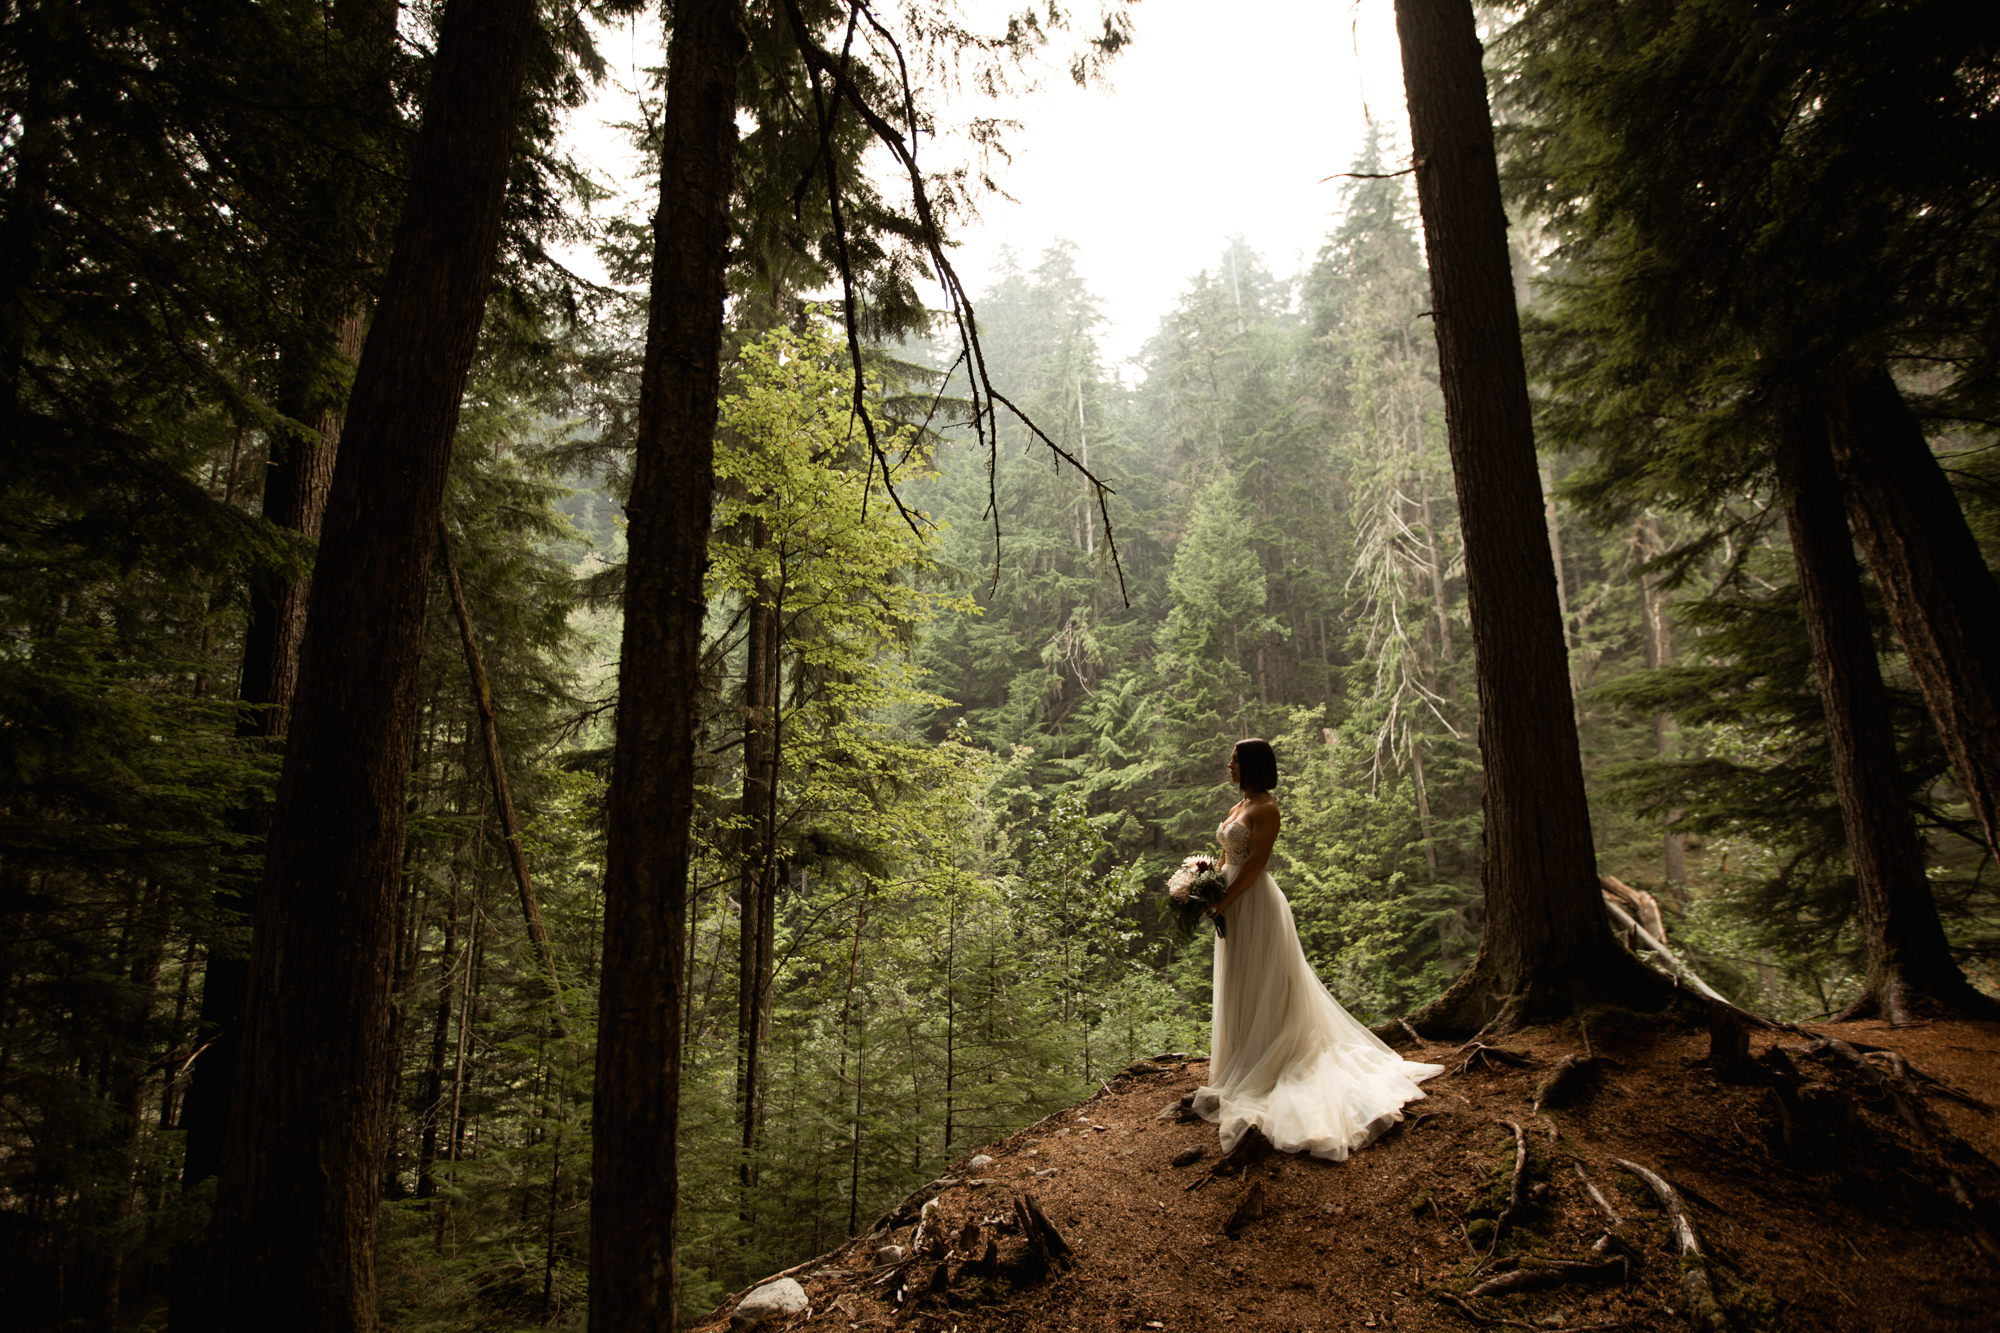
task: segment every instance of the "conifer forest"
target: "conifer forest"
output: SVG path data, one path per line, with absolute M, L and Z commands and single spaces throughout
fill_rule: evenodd
M 0 22 L 0 1294 L 17 1329 L 664 1329 L 855 1234 L 962 1154 L 1085 1097 L 1137 1058 L 1207 1049 L 1212 933 L 1182 938 L 1160 911 L 1165 873 L 1215 840 L 1232 741 L 1267 736 L 1280 756 L 1284 831 L 1272 864 L 1319 975 L 1364 1022 L 1465 1039 L 1603 1004 L 1655 1009 L 1691 992 L 1770 1020 L 2000 1014 L 2000 7 L 1883 0 L 1396 0 L 1411 129 L 1376 127 L 1344 172 L 1319 250 L 1294 268 L 1229 235 L 1185 274 L 1135 364 L 1111 365 L 1091 276 L 1062 239 L 961 280 L 951 245 L 987 183 L 928 159 L 952 87 L 1004 86 L 1038 60 L 1089 83 L 1145 47 L 1146 5 L 1031 6 L 993 27 L 911 0 L 10 0 Z M 635 223 L 557 135 L 603 75 L 606 23 L 668 34 L 634 137 L 658 195 Z M 560 256 L 592 249 L 614 282 L 586 282 Z

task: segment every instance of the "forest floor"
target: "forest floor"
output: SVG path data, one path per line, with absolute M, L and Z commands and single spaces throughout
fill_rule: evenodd
M 891 1328 L 913 1333 L 1111 1333 L 1315 1333 L 1320 1330 L 1689 1329 L 1691 1320 L 1673 1228 L 1651 1191 L 1615 1160 L 1631 1159 L 1678 1187 L 1731 1330 L 1989 1330 L 2000 1328 L 2000 1262 L 1992 1248 L 1990 1206 L 1974 1217 L 1937 1182 L 1976 1177 L 1974 1195 L 1990 1189 L 2000 1149 L 2000 1115 L 1951 1094 L 2000 1108 L 2000 1024 L 1813 1024 L 1813 1034 L 1901 1054 L 1925 1094 L 1901 1117 L 1883 1079 L 1801 1054 L 1810 1036 L 1753 1032 L 1749 1062 L 1716 1063 L 1707 1033 L 1609 1013 L 1580 1028 L 1532 1029 L 1504 1042 L 1518 1065 L 1437 1043 L 1405 1053 L 1448 1066 L 1401 1125 L 1342 1164 L 1279 1154 L 1217 1167 L 1215 1127 L 1174 1114 L 1208 1071 L 1202 1059 L 1170 1059 L 1161 1072 L 1118 1077 L 1087 1100 L 974 1152 L 889 1216 L 896 1223 L 796 1270 L 811 1308 L 758 1326 L 773 1333 Z M 1470 1297 L 1471 1288 L 1509 1269 L 1623 1253 L 1626 1269 L 1543 1290 Z M 1036 1282 L 1004 1265 L 1027 1261 L 1016 1197 L 1030 1194 L 1075 1253 L 1074 1265 Z M 1568 1109 L 1535 1108 L 1536 1089 L 1564 1056 L 1587 1056 L 1594 1077 Z M 919 1209 L 938 1199 L 919 1253 L 900 1266 L 878 1262 L 879 1246 L 912 1243 Z M 1522 1198 L 1488 1260 L 1492 1217 L 1507 1206 L 1520 1142 L 1527 1146 Z M 1768 1070 L 1796 1070 L 1788 1120 Z M 1002 1279 L 987 1280 L 977 1260 L 997 1238 Z M 1261 1186 L 1262 1217 L 1244 1221 L 1237 1213 L 1254 1186 Z M 1815 1151 L 1804 1128 L 1817 1115 L 1824 1129 Z M 728 1305 L 696 1329 L 726 1329 Z M 1618 1238 L 1593 1255 L 1590 1245 L 1609 1230 Z M 1174 1159 L 1199 1147 L 1203 1157 L 1180 1168 Z M 1868 1057 L 1885 1074 L 1893 1059 Z

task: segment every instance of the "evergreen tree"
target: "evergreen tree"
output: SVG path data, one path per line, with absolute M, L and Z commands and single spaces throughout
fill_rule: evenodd
M 1571 328 L 1598 342 L 1566 379 L 1607 395 L 1590 414 L 1628 424 L 1650 412 L 1670 423 L 1663 432 L 1632 431 L 1600 467 L 1606 479 L 1649 469 L 1688 496 L 1712 497 L 1771 467 L 1772 441 L 1827 432 L 1841 466 L 1847 505 L 1978 818 L 1987 782 L 1975 700 L 1985 695 L 1978 642 L 2000 613 L 2000 593 L 1891 373 L 1891 362 L 1915 355 L 1950 396 L 1982 393 L 1983 373 L 1961 351 L 1980 336 L 1991 311 L 1969 307 L 1953 273 L 1991 244 L 1981 228 L 1960 226 L 1969 197 L 1987 190 L 1950 155 L 1900 154 L 1888 145 L 1918 127 L 1934 143 L 1937 125 L 1978 121 L 1964 90 L 1994 60 L 1993 27 L 1945 31 L 1904 10 L 1858 3 L 1805 11 L 1763 7 L 1611 7 L 1583 4 L 1536 7 L 1523 22 L 1520 95 L 1540 123 L 1524 135 L 1538 188 L 1569 233 Z M 1870 908 L 1877 920 L 1912 923 L 1903 937 L 1879 942 L 1909 966 L 1883 973 L 1882 1003 L 1987 1008 L 1946 954 L 1923 877 L 1910 864 L 1897 878 L 1907 911 Z M 1683 453 L 1648 456 L 1662 433 L 1679 439 Z M 1841 627 L 1817 624 L 1815 639 L 1832 645 Z M 1691 449 L 1713 462 L 1696 478 Z
M 1469 0 L 1399 0 L 1397 12 L 1426 240 L 1449 438 L 1464 541 L 1485 777 L 1485 926 L 1478 960 L 1424 1016 L 1444 1026 L 1479 1030 L 1495 1019 L 1514 1024 L 1600 996 L 1658 1003 L 1665 989 L 1611 939 L 1601 901 L 1534 455 L 1533 436 L 1484 79 Z

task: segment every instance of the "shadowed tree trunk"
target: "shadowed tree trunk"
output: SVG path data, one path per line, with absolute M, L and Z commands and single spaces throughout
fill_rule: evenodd
M 293 348 L 280 368 L 279 411 L 303 427 L 271 440 L 262 493 L 262 515 L 269 523 L 318 541 L 343 426 L 345 369 L 360 357 L 366 323 L 363 301 L 350 284 L 340 283 L 307 318 L 323 320 L 326 346 Z M 231 947 L 210 947 L 205 963 L 199 1025 L 207 1048 L 194 1065 L 184 1113 L 183 1187 L 192 1187 L 218 1171 L 238 1050 L 238 1024 L 249 975 L 248 955 Z M 289 727 L 311 582 L 266 569 L 252 573 L 238 697 L 253 709 L 239 721 L 238 736 L 280 745 Z M 333 24 L 346 46 L 356 86 L 382 102 L 389 98 L 388 64 L 394 53 L 396 10 L 395 0 L 343 0 L 333 8 Z M 248 918 L 253 908 L 252 886 L 239 882 L 219 887 L 216 906 Z M 268 832 L 269 808 L 236 811 L 232 818 L 241 833 L 259 839 Z M 353 187 L 330 181 L 328 208 L 352 208 Z M 198 1274 L 182 1273 L 175 1282 L 198 1281 Z
M 674 1328 L 681 1019 L 689 834 L 694 794 L 700 652 L 729 231 L 728 208 L 736 133 L 736 71 L 748 45 L 730 0 L 680 0 L 675 8 L 662 127 L 660 201 L 654 221 L 653 274 L 631 496 L 617 731 L 608 799 L 603 958 L 595 1087 L 590 1249 L 590 1326 L 594 1333 L 656 1333 Z
M 1952 958 L 1925 871 L 1923 851 L 1908 804 L 1897 785 L 1898 766 L 1889 702 L 1872 637 L 1823 414 L 1809 409 L 1788 422 L 1780 456 L 1788 526 L 1802 594 L 1803 610 L 1825 712 L 1833 772 L 1868 951 L 1868 971 L 1863 993 L 1841 1016 L 1851 1018 L 1880 1013 L 1898 1025 L 1931 1010 L 2000 1016 L 2000 1005 L 1973 989 Z
M 385 283 L 354 383 L 312 588 L 299 684 L 254 922 L 250 980 L 200 1313 L 184 1327 L 363 1331 L 375 1327 L 374 1240 L 385 1142 L 399 879 L 425 602 L 452 442 L 497 254 L 522 81 L 534 27 L 534 0 L 449 0 L 441 26 L 437 62 Z
M 1599 889 L 1539 475 L 1481 56 L 1469 0 L 1398 0 L 1396 6 L 1454 475 L 1461 514 L 1485 776 L 1485 926 L 1478 958 L 1466 975 L 1415 1020 L 1438 1032 L 1509 1025 L 1566 1012 L 1585 999 L 1659 1004 L 1666 985 L 1614 941 Z
M 1831 413 L 1832 445 L 1845 491 L 1848 516 L 1881 592 L 1904 651 L 1990 850 L 2000 857 L 2000 586 L 1989 571 L 1946 476 L 1888 371 L 1876 368 L 1847 382 Z

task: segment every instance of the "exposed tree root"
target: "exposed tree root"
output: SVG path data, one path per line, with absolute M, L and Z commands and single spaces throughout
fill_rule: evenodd
M 1426 1294 L 1476 1323 L 1485 1326 L 1520 1328 L 1535 1333 L 1539 1333 L 1535 1326 L 1525 1322 L 1492 1315 L 1480 1310 L 1464 1298 L 1439 1288 L 1431 1288 Z M 1591 1330 L 1601 1330 L 1619 1327 L 1618 1322 L 1568 1326 L 1567 1333 L 1587 1333 Z
M 1861 995 L 1831 1019 L 1837 1023 L 1879 1017 L 1898 1027 L 1933 1018 L 2000 1021 L 2000 1001 L 1974 987 L 1954 969 L 1953 975 L 1916 981 L 1900 970 L 1871 971 L 1871 976 Z
M 1603 1067 L 1590 1057 L 1571 1055 L 1562 1056 L 1532 1092 L 1532 1113 L 1539 1115 L 1544 1107 L 1556 1109 L 1571 1105 L 1589 1096 L 1601 1080 Z
M 1616 942 L 1607 930 L 1602 952 L 1591 965 L 1562 970 L 1562 976 L 1501 977 L 1499 965 L 1485 953 L 1439 997 L 1406 1019 L 1410 1026 L 1429 1039 L 1497 1039 L 1534 1023 L 1564 1021 L 1583 1008 L 1602 1005 L 1653 1013 L 1668 1007 L 1678 995 L 1686 994 L 1671 977 L 1647 966 Z
M 1890 1051 L 1893 1073 L 1885 1074 L 1853 1045 L 1840 1039 L 1824 1038 L 1796 1051 L 1799 1055 L 1820 1060 L 1855 1074 L 1864 1084 L 1886 1098 L 1911 1136 L 1930 1152 L 1941 1168 L 1944 1195 L 1964 1211 L 1969 1234 L 1974 1243 L 1990 1257 L 2000 1261 L 2000 1248 L 1989 1227 L 1996 1211 L 1995 1195 L 2000 1192 L 2000 1167 L 1962 1139 L 1911 1095 L 1915 1083 L 1907 1077 L 1908 1063 Z M 1979 1187 L 1967 1182 L 1972 1175 Z
M 1469 1051 L 1453 1073 L 1462 1075 L 1476 1068 L 1491 1067 L 1502 1064 L 1518 1068 L 1532 1067 L 1534 1061 L 1525 1052 L 1512 1048 L 1487 1045 L 1476 1040 L 1461 1048 L 1454 1055 Z
M 1514 1217 L 1522 1201 L 1527 1165 L 1527 1146 L 1526 1137 L 1521 1127 L 1512 1121 L 1504 1121 L 1505 1125 L 1511 1130 L 1515 1138 L 1516 1152 L 1508 1203 L 1495 1220 L 1492 1239 L 1488 1247 L 1488 1257 L 1496 1252 L 1506 1225 Z
M 1699 1333 L 1730 1333 L 1709 1274 L 1707 1259 L 1700 1246 L 1697 1235 L 1677 1192 L 1665 1179 L 1635 1162 L 1619 1158 L 1617 1164 L 1643 1181 L 1659 1200 L 1674 1230 L 1681 1258 L 1683 1287 L 1689 1321 Z
M 1624 1220 L 1622 1216 L 1593 1182 L 1580 1163 L 1574 1166 L 1576 1174 L 1593 1200 L 1606 1215 L 1610 1224 L 1608 1235 L 1616 1232 L 1623 1226 Z

